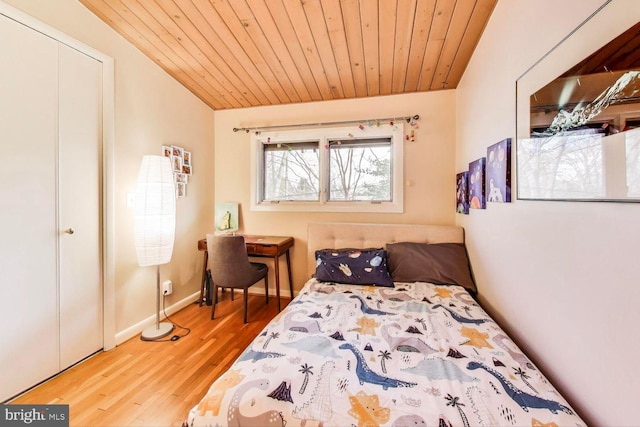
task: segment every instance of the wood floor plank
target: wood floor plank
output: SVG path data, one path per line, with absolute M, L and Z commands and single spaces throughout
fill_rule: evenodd
M 228 291 L 221 296 L 217 306 L 214 320 L 210 320 L 211 307 L 192 304 L 170 317 L 173 322 L 191 330 L 187 335 L 185 330 L 177 329 L 171 334 L 182 336 L 178 341 L 154 342 L 145 342 L 136 337 L 107 352 L 101 352 L 13 400 L 14 404 L 70 404 L 70 426 L 180 426 L 187 416 L 189 410 L 199 402 L 213 381 L 225 372 L 255 337 L 260 334 L 270 320 L 278 315 L 276 299 L 272 297 L 267 305 L 263 296 L 249 295 L 248 324 L 243 323 L 243 297 L 238 294 L 232 302 Z M 289 299 L 281 299 L 283 308 Z

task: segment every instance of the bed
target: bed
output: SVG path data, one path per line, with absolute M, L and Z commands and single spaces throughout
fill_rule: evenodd
M 308 271 L 311 278 L 283 311 L 269 323 L 225 374 L 215 381 L 198 405 L 190 411 L 184 425 L 193 426 L 470 426 L 581 426 L 586 425 L 527 357 L 477 303 L 474 295 L 476 291 L 466 254 L 463 228 L 453 226 L 311 223 L 308 230 Z

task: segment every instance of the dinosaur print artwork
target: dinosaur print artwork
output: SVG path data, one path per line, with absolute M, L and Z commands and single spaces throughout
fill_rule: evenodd
M 272 358 L 283 357 L 284 354 L 272 352 L 262 352 L 251 350 L 250 346 L 246 351 L 241 354 L 238 360 L 240 361 L 249 360 L 255 363 L 256 362 L 263 359 Z
M 392 427 L 427 427 L 426 421 L 418 415 L 412 414 L 410 415 L 403 415 L 398 418 L 393 422 Z
M 380 329 L 382 336 L 392 350 L 396 350 L 402 352 L 413 352 L 425 355 L 439 352 L 439 351 L 429 346 L 425 341 L 418 337 L 397 334 L 393 334 L 399 332 L 401 327 L 399 323 L 395 322 L 393 323 L 385 324 Z
M 373 384 L 381 385 L 385 390 L 391 387 L 412 387 L 416 385 L 416 383 L 403 381 L 380 375 L 372 371 L 367 364 L 362 354 L 353 345 L 346 343 L 339 346 L 339 349 L 346 349 L 351 351 L 356 357 L 356 372 L 360 384 L 368 383 Z
M 207 411 L 211 411 L 213 415 L 218 415 L 221 403 L 226 391 L 230 388 L 240 383 L 244 379 L 244 375 L 240 375 L 238 370 L 229 370 L 213 385 L 207 394 L 206 398 L 202 400 L 198 406 L 199 415 L 205 415 Z
M 469 328 L 463 326 L 460 331 L 462 336 L 468 338 L 468 341 L 464 343 L 464 344 L 473 346 L 477 348 L 482 348 L 484 347 L 489 348 L 493 348 L 488 342 L 489 334 L 487 333 L 481 332 L 477 329 Z
M 299 311 L 292 311 L 287 313 L 284 317 L 284 327 L 286 330 L 290 330 L 298 332 L 311 333 L 316 333 L 320 332 L 319 324 L 317 320 L 297 320 L 302 317 L 302 315 L 306 314 L 306 311 L 303 310 Z M 295 315 L 300 314 L 299 317 Z
M 585 427 L 583 421 L 513 342 L 462 287 L 419 282 L 398 284 L 394 287 L 383 287 L 325 283 L 311 279 L 293 300 L 261 331 L 252 331 L 257 337 L 206 392 L 193 389 L 190 394 L 205 394 L 184 420 L 183 427 L 247 426 L 292 427 L 366 426 L 371 427 L 480 426 Z M 226 360 L 212 359 L 212 366 L 199 368 L 205 376 L 207 370 L 217 370 Z
M 533 365 L 525 355 L 520 352 L 513 349 L 510 347 L 515 347 L 515 345 L 511 339 L 504 334 L 497 334 L 491 339 L 497 346 L 505 351 L 523 368 L 536 369 Z M 511 345 L 507 345 L 508 342 Z
M 336 365 L 332 360 L 324 364 L 321 369 L 316 386 L 308 400 L 300 406 L 295 408 L 292 413 L 293 417 L 302 420 L 302 426 L 309 420 L 321 423 L 328 422 L 332 414 L 332 410 L 330 386 L 330 380 L 331 374 Z
M 381 324 L 374 320 L 366 317 L 362 317 L 358 319 L 357 324 L 360 326 L 357 328 L 351 329 L 351 331 L 355 331 L 365 335 L 371 335 L 376 336 L 376 328 Z
M 558 426 L 555 422 L 543 423 L 540 421 L 534 418 L 532 420 L 531 427 L 558 427 Z
M 403 371 L 426 377 L 430 380 L 443 380 L 465 382 L 473 382 L 478 381 L 478 379 L 470 376 L 460 368 L 452 361 L 440 358 L 432 358 L 430 359 L 425 359 L 416 366 L 411 368 L 403 369 Z
M 388 315 L 389 313 L 381 310 L 370 308 L 365 301 L 361 296 L 353 295 L 348 298 L 356 299 L 358 300 L 360 305 L 360 309 L 363 313 L 373 315 Z
M 351 406 L 350 415 L 358 420 L 358 427 L 374 427 L 387 422 L 390 417 L 390 412 L 389 408 L 380 407 L 378 395 L 368 395 L 361 391 L 354 396 L 350 396 L 349 399 Z
M 434 304 L 433 309 L 439 308 L 443 308 L 445 310 L 450 313 L 450 314 L 454 319 L 460 323 L 464 323 L 481 324 L 486 322 L 486 320 L 484 319 L 473 319 L 467 318 L 458 314 L 452 310 L 439 304 Z
M 446 287 L 439 287 L 438 289 L 437 287 L 434 291 L 438 297 L 440 297 L 442 299 L 446 298 L 450 298 L 452 293 L 451 289 L 450 289 Z
M 283 346 L 301 351 L 322 355 L 329 358 L 335 358 L 339 357 L 331 343 L 331 341 L 328 337 L 312 335 L 296 341 L 282 344 Z
M 246 383 L 238 388 L 234 394 L 229 405 L 227 413 L 227 422 L 229 426 L 240 427 L 249 426 L 280 427 L 284 427 L 285 423 L 281 413 L 273 410 L 269 410 L 254 416 L 247 416 L 243 415 L 240 409 L 240 403 L 245 393 L 255 387 L 265 391 L 269 386 L 269 381 L 265 379 L 258 379 Z
M 479 362 L 469 362 L 466 368 L 471 370 L 482 369 L 486 371 L 497 379 L 503 387 L 508 396 L 512 398 L 524 411 L 529 411 L 529 408 L 546 408 L 555 414 L 559 411 L 565 412 L 569 414 L 573 414 L 572 410 L 566 406 L 555 401 L 548 400 L 528 393 L 518 389 L 501 374 L 497 371 Z

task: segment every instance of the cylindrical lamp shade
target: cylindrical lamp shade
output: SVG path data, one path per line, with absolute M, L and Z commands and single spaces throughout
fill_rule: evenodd
M 170 158 L 158 155 L 144 155 L 137 180 L 135 207 L 135 243 L 138 262 L 140 266 L 158 265 L 167 263 L 171 260 L 174 243 L 175 231 L 176 194 L 174 177 Z

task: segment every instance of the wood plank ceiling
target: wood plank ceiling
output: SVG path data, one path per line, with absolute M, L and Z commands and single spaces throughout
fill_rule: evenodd
M 221 109 L 374 96 L 456 88 L 497 0 L 110 0 L 79 0 L 89 9 L 213 109 Z

